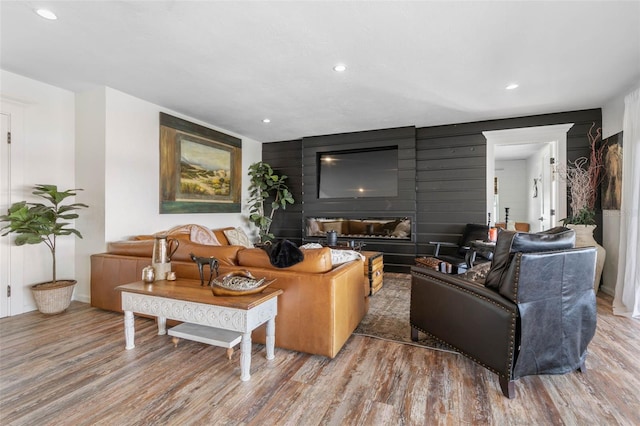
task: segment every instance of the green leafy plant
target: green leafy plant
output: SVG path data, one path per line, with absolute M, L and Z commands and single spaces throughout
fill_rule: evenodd
M 65 221 L 77 219 L 79 215 L 73 211 L 89 207 L 81 203 L 63 204 L 64 199 L 75 196 L 80 189 L 72 189 L 58 192 L 57 185 L 38 185 L 34 186 L 33 194 L 47 200 L 48 204 L 27 202 L 23 201 L 12 204 L 5 215 L 0 216 L 0 222 L 6 223 L 0 230 L 1 236 L 5 236 L 11 233 L 17 234 L 15 244 L 19 246 L 26 244 L 35 244 L 44 243 L 50 250 L 53 262 L 52 277 L 52 283 L 56 284 L 56 240 L 58 236 L 64 236 L 73 234 L 82 239 L 80 231 L 70 227 L 70 223 Z
M 563 225 L 571 224 L 580 225 L 596 225 L 595 216 L 595 210 L 587 207 L 584 207 L 575 214 L 566 218 L 562 220 Z
M 287 176 L 276 174 L 270 165 L 264 162 L 258 162 L 249 166 L 248 172 L 250 177 L 249 196 L 249 220 L 258 228 L 260 241 L 264 243 L 275 238 L 270 229 L 273 219 L 274 214 L 279 208 L 286 209 L 287 204 L 294 204 L 294 199 L 286 184 Z M 272 199 L 268 216 L 264 205 L 267 204 L 269 199 Z

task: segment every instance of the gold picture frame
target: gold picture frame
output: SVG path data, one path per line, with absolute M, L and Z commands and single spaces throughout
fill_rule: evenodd
M 160 214 L 196 213 L 241 212 L 241 155 L 242 143 L 240 139 L 164 113 L 160 113 Z

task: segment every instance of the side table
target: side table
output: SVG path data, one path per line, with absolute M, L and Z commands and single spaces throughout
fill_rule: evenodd
M 332 246 L 321 244 L 335 250 L 354 250 L 365 256 L 364 267 L 364 275 L 365 283 L 368 283 L 369 289 L 369 295 L 373 295 L 381 289 L 383 285 L 384 266 L 383 253 L 374 251 L 365 251 L 360 249 L 365 245 L 359 242 L 352 247 L 345 245 Z
M 381 289 L 383 285 L 384 267 L 383 254 L 382 252 L 368 251 L 361 251 L 360 253 L 365 256 L 364 271 L 365 280 L 368 281 L 370 290 L 370 295 L 373 295 Z

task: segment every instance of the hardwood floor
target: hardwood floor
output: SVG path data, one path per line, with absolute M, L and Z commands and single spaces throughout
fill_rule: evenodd
M 136 318 L 136 349 L 124 350 L 123 316 L 74 302 L 65 314 L 50 317 L 34 312 L 0 320 L 0 422 L 4 425 L 200 425 L 204 424 L 375 425 L 561 425 L 640 425 L 640 321 L 612 316 L 610 297 L 599 295 L 598 300 L 598 328 L 587 359 L 588 374 L 574 373 L 557 376 L 530 376 L 517 381 L 515 400 L 505 399 L 500 392 L 497 377 L 460 355 L 353 335 L 334 360 L 276 348 L 276 360 L 266 361 L 263 346 L 254 344 L 250 382 L 239 381 L 239 350 L 229 362 L 224 349 L 182 340 L 176 349 L 168 336 L 157 336 L 154 320 Z

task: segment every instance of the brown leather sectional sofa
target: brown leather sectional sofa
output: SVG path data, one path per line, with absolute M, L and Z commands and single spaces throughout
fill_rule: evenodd
M 369 288 L 363 279 L 363 264 L 361 259 L 333 267 L 330 248 L 303 250 L 304 258 L 302 262 L 287 268 L 273 267 L 266 252 L 261 249 L 230 245 L 221 230 L 213 230 L 222 246 L 202 245 L 189 240 L 187 236 L 181 238 L 179 247 L 172 259 L 172 269 L 179 278 L 200 279 L 196 264 L 190 258 L 190 253 L 200 256 L 213 256 L 218 259 L 220 275 L 236 270 L 247 270 L 257 277 L 265 277 L 276 280 L 270 287 L 282 289 L 284 293 L 278 298 L 278 314 L 276 318 L 276 347 L 334 358 L 367 312 Z M 114 289 L 122 284 L 141 280 L 142 269 L 151 263 L 153 240 L 148 237 L 140 237 L 131 240 L 109 243 L 107 253 L 91 255 L 91 305 L 99 308 L 121 312 L 120 293 Z M 265 325 L 253 332 L 254 342 L 265 343 Z

